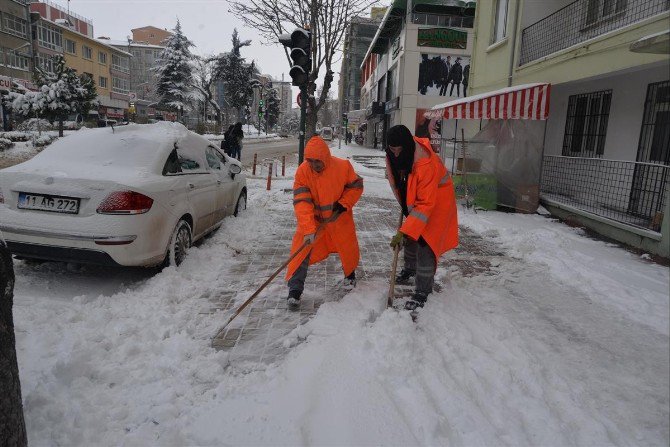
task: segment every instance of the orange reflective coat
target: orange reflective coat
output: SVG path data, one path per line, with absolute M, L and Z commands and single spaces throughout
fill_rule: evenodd
M 305 147 L 305 158 L 321 160 L 326 168 L 320 173 L 313 171 L 307 161 L 303 162 L 296 171 L 294 185 L 294 209 L 297 220 L 297 228 L 293 238 L 291 251 L 292 255 L 303 243 L 304 235 L 315 233 L 320 223 L 332 217 L 334 202 L 338 202 L 347 209 L 333 221 L 324 225 L 311 248 L 310 264 L 314 264 L 328 257 L 329 253 L 339 253 L 345 276 L 351 274 L 357 267 L 359 260 L 359 248 L 356 235 L 352 209 L 363 193 L 363 179 L 355 173 L 350 161 L 331 156 L 328 146 L 320 137 L 312 137 Z M 291 277 L 310 251 L 309 246 L 288 264 L 287 279 Z
M 408 177 L 407 192 L 407 206 L 409 213 L 400 229 L 402 233 L 414 240 L 423 237 L 430 247 L 437 259 L 445 252 L 456 247 L 458 243 L 458 230 L 457 211 L 454 187 L 450 174 L 439 157 L 432 150 L 429 139 L 413 138 L 425 151 L 416 150 L 412 170 Z M 397 198 L 398 194 L 387 161 L 388 176 Z

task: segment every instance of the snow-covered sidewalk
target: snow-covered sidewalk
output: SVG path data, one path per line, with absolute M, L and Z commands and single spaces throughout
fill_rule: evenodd
M 16 262 L 15 322 L 29 440 L 32 445 L 625 445 L 667 445 L 669 441 L 669 270 L 618 247 L 586 237 L 582 232 L 541 216 L 461 211 L 464 245 L 443 258 L 437 276 L 444 290 L 432 295 L 415 324 L 407 314 L 384 309 L 390 256 L 385 254 L 396 211 L 382 169 L 381 152 L 348 145 L 333 155 L 352 157 L 356 169 L 365 179 L 365 194 L 355 211 L 362 245 L 373 244 L 379 249 L 362 251 L 359 287 L 341 299 L 324 302 L 310 320 L 278 340 L 285 350 L 270 363 L 249 361 L 212 347 L 211 340 L 228 314 L 216 305 L 224 294 L 241 304 L 270 273 L 257 268 L 241 268 L 255 251 L 274 243 L 278 261 L 289 246 L 291 203 L 291 179 L 273 181 L 273 191 L 265 191 L 263 180 L 250 180 L 249 210 L 240 217 L 227 219 L 221 229 L 192 252 L 182 266 L 158 272 L 116 270 L 51 263 L 36 265 Z M 266 292 L 279 300 L 286 290 L 279 278 Z M 308 293 L 318 294 L 320 280 L 313 268 Z

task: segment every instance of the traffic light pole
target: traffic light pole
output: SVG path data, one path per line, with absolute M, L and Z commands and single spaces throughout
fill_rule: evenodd
M 304 85 L 300 87 L 301 102 L 300 109 L 301 109 L 300 114 L 299 142 L 299 164 L 303 163 L 304 157 L 305 138 L 306 122 L 306 113 L 307 97 L 307 87 Z

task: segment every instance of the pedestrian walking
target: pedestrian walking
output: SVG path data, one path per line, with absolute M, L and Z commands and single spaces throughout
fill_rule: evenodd
M 298 225 L 293 238 L 291 252 L 292 254 L 306 242 L 312 244 L 289 263 L 286 277 L 288 281 L 289 294 L 287 298 L 291 307 L 298 305 L 303 291 L 309 265 L 317 263 L 325 259 L 332 253 L 338 253 L 343 269 L 345 288 L 354 287 L 356 281 L 355 270 L 359 261 L 359 250 L 352 209 L 363 193 L 363 179 L 356 174 L 350 162 L 331 155 L 328 145 L 320 136 L 314 136 L 306 145 L 304 154 L 305 160 L 296 170 L 293 190 L 294 198 L 293 203 Z M 323 225 L 322 230 L 317 234 L 318 225 Z
M 467 89 L 469 82 L 470 68 L 470 64 L 469 64 L 464 67 L 463 72 L 463 81 L 464 93 L 464 97 L 467 97 Z
M 237 122 L 231 131 L 230 136 L 232 157 L 237 159 L 237 160 L 241 161 L 241 152 L 243 145 L 243 141 L 244 135 L 241 122 Z
M 411 278 L 415 276 L 415 291 L 411 298 L 405 305 L 405 309 L 412 310 L 425 305 L 428 295 L 432 292 L 437 261 L 442 254 L 458 245 L 458 227 L 455 194 L 451 176 L 439 157 L 432 151 L 429 139 L 413 137 L 408 128 L 402 125 L 396 125 L 389 129 L 387 136 L 386 161 L 387 178 L 406 219 L 391 241 L 391 247 L 404 246 L 404 266 L 396 278 L 396 284 L 409 284 Z
M 226 131 L 224 133 L 224 138 L 221 142 L 221 148 L 224 152 L 228 156 L 232 157 L 232 148 L 231 133 L 234 127 L 234 125 L 230 125 Z

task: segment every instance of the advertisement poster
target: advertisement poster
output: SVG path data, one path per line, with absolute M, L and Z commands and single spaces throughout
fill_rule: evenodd
M 417 45 L 420 47 L 431 47 L 444 48 L 465 49 L 467 44 L 467 32 L 457 30 L 448 28 L 420 28 L 418 31 Z
M 429 138 L 434 152 L 439 154 L 441 145 L 441 130 L 442 120 L 441 118 L 433 119 L 425 118 L 424 113 L 429 109 L 416 109 L 416 119 L 415 136 L 421 138 Z
M 422 53 L 420 57 L 419 69 L 418 94 L 426 96 L 441 96 L 447 98 L 458 98 L 467 96 L 467 87 L 469 82 L 470 62 L 470 56 L 462 56 L 439 54 L 428 54 Z

